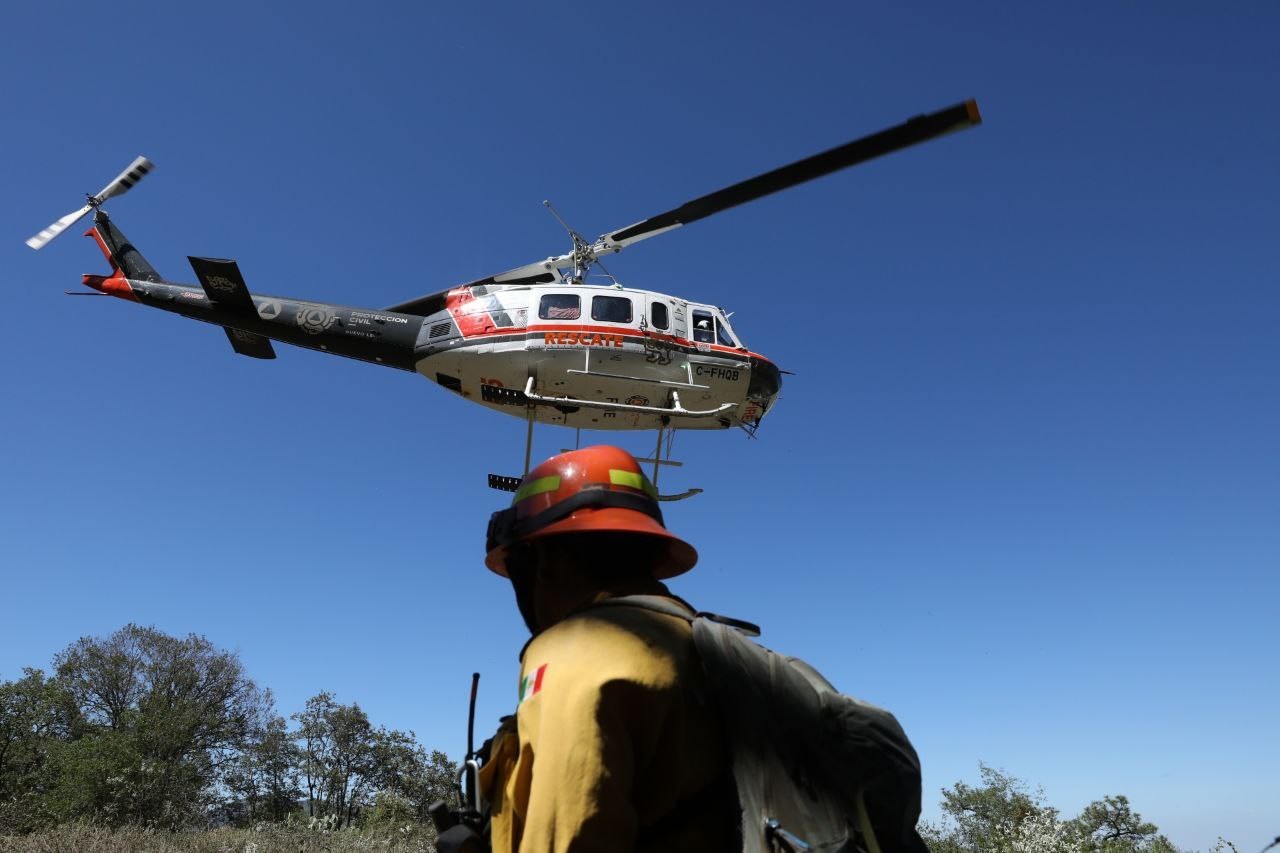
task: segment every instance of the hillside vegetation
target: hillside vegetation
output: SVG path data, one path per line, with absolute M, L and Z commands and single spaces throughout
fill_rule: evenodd
M 286 836 L 334 840 L 341 829 L 369 844 L 382 837 L 382 846 L 342 849 L 410 849 L 431 837 L 427 808 L 433 801 L 450 798 L 456 768 L 444 753 L 425 749 L 411 733 L 373 725 L 359 704 L 343 704 L 323 690 L 287 719 L 276 712 L 271 694 L 250 680 L 236 654 L 218 649 L 200 636 L 175 637 L 130 624 L 109 636 L 81 638 L 54 657 L 51 674 L 28 668 L 21 678 L 0 684 L 0 831 L 6 849 L 15 849 L 16 837 L 40 834 L 51 849 L 99 849 L 112 829 L 131 832 L 130 841 L 156 850 L 171 842 L 178 849 L 213 849 L 187 832 L 218 829 L 208 844 L 228 843 L 232 829 L 253 829 L 245 842 L 269 850 Z M 392 837 L 401 847 L 386 847 Z
M 435 834 L 426 809 L 437 800 L 453 800 L 456 767 L 444 753 L 424 748 L 411 733 L 373 725 L 358 704 L 341 704 L 330 692 L 320 691 L 287 719 L 276 712 L 271 694 L 250 680 L 236 654 L 217 649 L 201 636 L 177 637 L 129 624 L 109 636 L 80 638 L 54 657 L 50 673 L 28 668 L 19 679 L 0 683 L 0 850 L 25 852 L 207 851 L 221 853 L 268 853 L 272 851 L 433 851 Z M 960 782 L 942 791 L 942 822 L 921 826 L 932 853 L 1182 853 L 1119 794 L 1105 796 L 1068 820 L 1018 777 L 982 765 L 979 784 Z M 1234 845 L 1220 839 L 1210 853 L 1239 853 Z

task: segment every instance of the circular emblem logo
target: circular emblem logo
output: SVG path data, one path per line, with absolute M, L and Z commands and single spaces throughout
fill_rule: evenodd
M 296 322 L 303 331 L 309 334 L 316 335 L 326 331 L 336 321 L 336 315 L 328 309 L 320 307 L 299 307 L 296 317 Z
M 281 302 L 277 300 L 265 300 L 257 304 L 257 312 L 260 317 L 267 320 L 273 320 L 281 313 L 282 307 Z

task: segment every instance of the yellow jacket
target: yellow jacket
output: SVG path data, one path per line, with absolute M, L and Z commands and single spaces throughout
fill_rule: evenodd
M 734 793 L 722 734 L 693 645 L 690 625 L 682 619 L 634 607 L 612 606 L 582 609 L 533 638 L 522 654 L 520 699 L 515 721 L 499 730 L 481 775 L 481 790 L 491 809 L 491 842 L 494 853 L 560 853 L 564 851 L 698 851 L 704 853 L 741 850 Z

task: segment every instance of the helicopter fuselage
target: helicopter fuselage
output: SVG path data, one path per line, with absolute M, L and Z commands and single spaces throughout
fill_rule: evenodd
M 425 319 L 416 350 L 416 369 L 426 377 L 482 405 L 524 418 L 532 397 L 537 400 L 533 416 L 539 422 L 589 429 L 720 429 L 738 425 L 753 429 L 776 400 L 780 387 L 780 372 L 769 360 L 741 346 L 721 309 L 646 290 L 567 283 L 528 286 L 486 285 L 455 288 L 447 294 L 445 309 Z

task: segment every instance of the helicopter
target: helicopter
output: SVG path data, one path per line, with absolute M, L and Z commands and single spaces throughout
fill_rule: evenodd
M 653 479 L 657 480 L 659 465 L 680 465 L 669 456 L 675 430 L 741 428 L 753 436 L 780 395 L 782 370 L 741 341 L 722 308 L 669 294 L 626 286 L 604 271 L 605 282 L 587 280 L 601 258 L 716 213 L 918 143 L 982 123 L 976 101 L 969 100 L 902 123 L 723 188 L 588 242 L 544 202 L 572 238 L 571 251 L 384 308 L 370 309 L 251 293 L 235 260 L 189 256 L 198 286 L 164 279 L 104 211 L 103 203 L 128 191 L 154 168 L 150 160 L 141 156 L 82 206 L 26 241 L 37 250 L 92 211 L 91 236 L 111 266 L 109 275 L 84 274 L 83 284 L 103 294 L 221 326 L 235 353 L 259 359 L 276 358 L 272 340 L 417 373 L 462 398 L 526 420 L 525 472 L 529 467 L 534 423 L 598 430 L 658 430 Z M 514 492 L 521 478 L 489 474 L 490 487 Z M 681 499 L 702 490 L 695 489 L 663 499 Z

